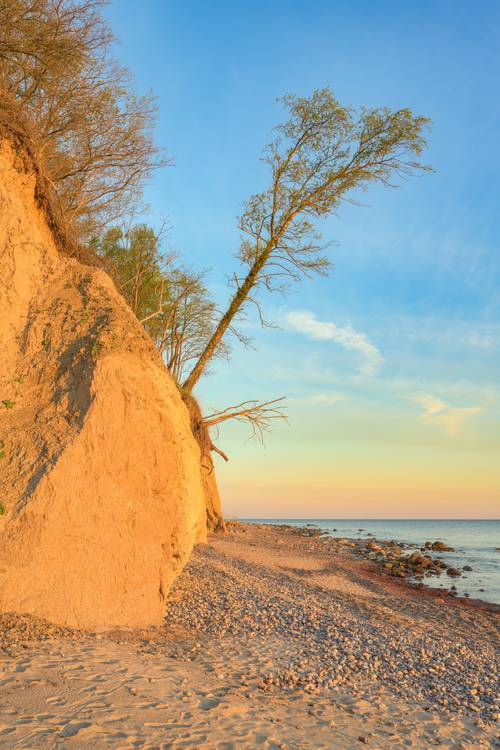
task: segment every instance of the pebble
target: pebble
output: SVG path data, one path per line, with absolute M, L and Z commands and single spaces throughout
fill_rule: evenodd
M 439 707 L 453 715 L 472 713 L 477 721 L 498 719 L 498 708 L 495 704 L 495 652 L 492 637 L 480 637 L 481 612 L 461 612 L 457 607 L 440 605 L 420 597 L 405 600 L 398 594 L 384 593 L 383 598 L 364 599 L 309 584 L 306 577 L 300 580 L 276 569 L 219 554 L 213 547 L 199 545 L 183 573 L 177 580 L 167 610 L 166 626 L 179 625 L 193 635 L 193 642 L 184 648 L 180 643 L 170 649 L 169 657 L 178 659 L 197 658 L 193 643 L 200 649 L 204 638 L 237 636 L 250 644 L 259 637 L 265 642 L 274 636 L 291 645 L 278 661 L 264 660 L 261 675 L 253 675 L 252 684 L 258 683 L 263 691 L 300 690 L 313 696 L 321 690 L 362 692 L 378 686 L 406 698 L 410 695 L 433 710 Z M 90 638 L 99 640 L 103 637 L 53 625 L 33 617 L 10 614 L 0 614 L 0 644 L 4 651 L 17 650 L 36 640 Z M 357 557 L 359 548 L 366 555 L 366 542 L 361 540 L 352 548 L 333 540 L 310 537 L 311 552 L 323 555 Z M 298 534 L 293 537 L 297 554 L 304 554 L 304 540 Z M 290 537 L 286 536 L 282 554 L 294 552 Z M 214 671 L 217 680 L 225 679 L 225 673 Z M 150 639 L 146 639 L 143 646 L 155 648 Z M 262 544 L 269 542 L 265 534 Z
M 473 712 L 489 719 L 492 713 L 493 680 L 491 665 L 496 661 L 493 646 L 483 639 L 480 643 L 472 631 L 467 635 L 452 631 L 459 615 L 455 608 L 441 606 L 430 600 L 418 598 L 414 617 L 387 616 L 393 609 L 396 614 L 402 597 L 386 595 L 380 610 L 376 608 L 376 599 L 354 607 L 352 598 L 332 591 L 325 592 L 271 568 L 220 555 L 214 548 L 199 546 L 183 574 L 174 585 L 177 596 L 173 597 L 167 611 L 167 625 L 181 625 L 194 633 L 215 636 L 242 636 L 249 639 L 283 637 L 293 644 L 292 653 L 280 665 L 267 662 L 260 677 L 262 689 L 298 689 L 313 695 L 320 689 L 357 689 L 380 684 L 405 698 L 409 695 L 433 707 L 439 706 L 453 714 Z M 346 555 L 355 555 L 341 540 L 308 538 L 307 544 L 317 545 L 310 550 Z M 304 554 L 304 539 L 296 541 L 298 554 Z M 419 619 L 428 624 L 418 630 L 414 624 Z M 483 684 L 487 692 L 471 693 Z M 359 540 L 360 549 L 365 549 L 366 541 Z M 286 537 L 286 550 L 292 545 Z

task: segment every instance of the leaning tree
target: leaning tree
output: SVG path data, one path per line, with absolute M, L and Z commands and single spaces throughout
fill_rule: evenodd
M 216 451 L 227 461 L 227 455 L 214 444 L 209 432 L 230 419 L 249 422 L 253 435 L 261 439 L 275 420 L 285 419 L 282 397 L 266 401 L 248 400 L 204 416 L 192 391 L 215 357 L 227 353 L 230 334 L 240 336 L 237 323 L 249 305 L 255 305 L 264 326 L 259 290 L 285 291 L 291 283 L 315 274 L 327 274 L 330 265 L 319 230 L 320 220 L 338 212 L 344 203 L 358 203 L 360 191 L 366 191 L 372 182 L 395 188 L 401 179 L 430 168 L 420 161 L 430 120 L 406 108 L 397 110 L 344 107 L 327 88 L 315 91 L 309 98 L 287 95 L 281 100 L 288 112 L 288 121 L 277 127 L 275 139 L 266 147 L 263 158 L 269 169 L 269 187 L 248 200 L 239 220 L 241 239 L 239 251 L 240 268 L 231 281 L 234 290 L 224 311 L 219 314 L 200 276 L 175 267 L 158 252 L 160 236 L 147 227 L 135 227 L 128 237 L 129 244 L 121 245 L 122 254 L 116 252 L 116 242 L 125 238 L 112 229 L 103 245 L 121 273 L 122 285 L 131 304 L 157 344 L 190 412 L 193 432 L 201 447 L 208 496 L 213 495 L 212 525 L 222 524 L 211 452 Z
M 241 239 L 239 254 L 241 269 L 233 278 L 234 291 L 225 310 L 182 386 L 184 399 L 192 399 L 192 392 L 227 334 L 234 330 L 235 322 L 249 304 L 257 305 L 261 322 L 265 325 L 258 296 L 260 289 L 285 291 L 290 283 L 311 275 L 327 273 L 330 265 L 318 228 L 319 220 L 337 212 L 344 203 L 357 203 L 360 191 L 366 191 L 372 182 L 391 187 L 416 172 L 432 169 L 419 160 L 426 143 L 425 133 L 431 123 L 427 117 L 413 114 L 410 109 L 364 108 L 357 110 L 343 106 L 326 87 L 314 92 L 309 98 L 287 95 L 281 100 L 289 114 L 287 121 L 275 129 L 277 135 L 265 150 L 263 158 L 269 169 L 269 186 L 249 199 L 239 220 Z M 272 420 L 284 418 L 280 398 L 265 402 L 247 401 L 204 418 L 204 426 L 206 430 L 232 418 L 249 421 L 254 431 L 260 438 Z
M 398 179 L 429 168 L 418 160 L 426 142 L 424 133 L 430 122 L 428 118 L 414 115 L 408 108 L 393 111 L 387 108 L 355 110 L 342 106 L 327 87 L 314 92 L 310 98 L 287 95 L 281 100 L 290 113 L 287 123 L 276 127 L 277 136 L 266 148 L 263 159 L 270 169 L 270 183 L 268 188 L 250 198 L 239 220 L 242 238 L 238 257 L 246 272 L 234 276 L 235 291 L 211 338 L 183 385 L 184 390 L 191 393 L 211 359 L 216 348 L 244 306 L 251 302 L 258 303 L 254 295 L 262 286 L 271 291 L 282 289 L 290 282 L 315 273 L 325 274 L 330 266 L 317 226 L 317 220 L 336 212 L 342 203 L 356 203 L 356 191 L 366 190 L 372 182 L 394 187 Z
M 287 121 L 275 129 L 276 137 L 265 149 L 263 159 L 269 170 L 269 187 L 248 199 L 239 220 L 241 242 L 239 250 L 240 270 L 235 272 L 231 281 L 234 290 L 224 311 L 217 319 L 215 307 L 210 303 L 203 316 L 199 298 L 188 296 L 189 284 L 181 285 L 181 295 L 174 304 L 159 291 L 159 307 L 145 319 L 150 327 L 155 317 L 168 321 L 166 336 L 175 359 L 167 358 L 167 362 L 190 411 L 193 431 L 200 445 L 214 495 L 216 490 L 211 451 L 216 451 L 227 461 L 227 456 L 212 441 L 209 431 L 230 419 L 248 421 L 254 434 L 261 439 L 274 420 L 284 419 L 283 397 L 263 402 L 248 400 L 204 417 L 192 392 L 214 358 L 224 351 L 229 334 L 238 334 L 237 322 L 250 304 L 257 307 L 261 322 L 265 326 L 258 291 L 285 291 L 291 283 L 315 274 L 327 274 L 330 264 L 319 230 L 320 220 L 338 212 L 344 203 L 358 203 L 360 191 L 366 191 L 371 183 L 392 187 L 416 172 L 431 170 L 420 159 L 430 121 L 424 116 L 414 115 L 410 109 L 368 108 L 355 109 L 343 106 L 326 87 L 308 97 L 286 95 L 281 101 L 289 112 Z M 183 381 L 181 376 L 192 359 L 194 363 Z M 176 360 L 184 365 L 176 369 L 170 365 Z M 179 338 L 178 330 L 191 333 Z

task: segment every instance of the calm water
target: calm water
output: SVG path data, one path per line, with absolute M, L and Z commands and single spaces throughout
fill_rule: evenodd
M 439 577 L 426 578 L 425 582 L 428 586 L 447 588 L 454 582 L 460 595 L 467 592 L 473 597 L 500 604 L 500 551 L 496 551 L 496 547 L 500 547 L 500 520 L 366 520 L 356 519 L 348 520 L 320 519 L 248 519 L 256 522 L 274 524 L 285 523 L 301 526 L 312 524 L 334 537 L 366 538 L 370 532 L 376 538 L 406 542 L 420 547 L 427 541 L 441 540 L 455 548 L 456 552 L 440 553 L 443 559 L 453 566 L 462 569 L 464 565 L 471 565 L 473 572 L 464 572 L 461 578 L 451 579 L 445 574 Z

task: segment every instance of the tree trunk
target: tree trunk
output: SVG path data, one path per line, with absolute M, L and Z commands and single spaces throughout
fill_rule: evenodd
M 201 376 L 212 357 L 215 350 L 241 307 L 247 298 L 257 279 L 260 272 L 266 261 L 270 251 L 270 248 L 259 255 L 250 270 L 244 282 L 237 290 L 232 299 L 227 311 L 221 319 L 214 333 L 205 348 L 195 366 L 182 386 L 184 392 L 190 394 Z

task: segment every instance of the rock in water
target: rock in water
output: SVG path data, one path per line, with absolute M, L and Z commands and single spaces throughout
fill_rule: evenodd
M 161 622 L 167 592 L 189 556 L 195 543 L 204 539 L 206 510 L 200 467 L 200 450 L 190 430 L 188 411 L 153 344 L 104 271 L 65 255 L 41 196 L 43 181 L 23 144 L 0 133 L 0 573 L 0 610 L 34 614 L 60 624 L 97 629 L 115 626 L 143 626 Z

